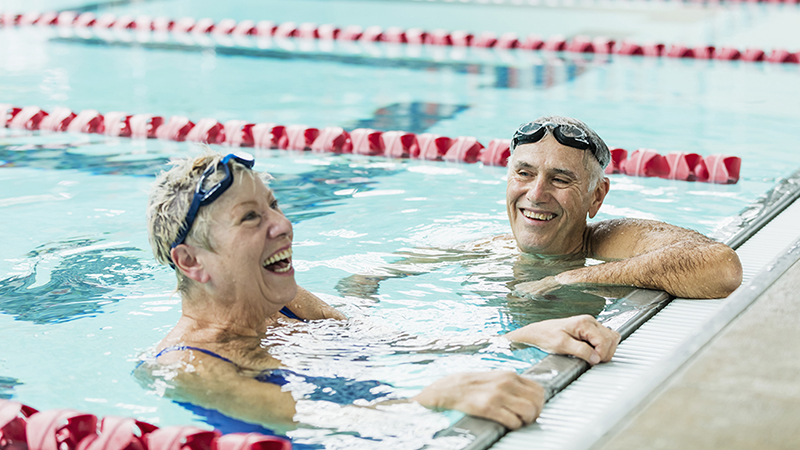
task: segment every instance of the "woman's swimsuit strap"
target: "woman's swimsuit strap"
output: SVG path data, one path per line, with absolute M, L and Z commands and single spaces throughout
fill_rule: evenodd
M 155 359 L 166 353 L 173 351 L 178 351 L 193 350 L 198 351 L 217 358 L 234 365 L 238 367 L 238 365 L 231 360 L 220 355 L 216 353 L 206 349 L 198 347 L 181 345 L 174 346 L 168 347 L 160 351 L 155 357 Z
M 279 312 L 289 318 L 301 321 L 306 322 L 306 320 L 299 317 L 288 308 L 288 307 L 284 306 Z
M 195 350 L 217 358 L 237 366 L 238 368 L 238 365 L 229 359 L 209 350 L 203 348 L 181 345 L 168 347 L 160 351 L 154 358 L 159 358 L 162 354 L 174 351 Z M 279 312 L 289 318 L 305 322 L 306 320 L 299 317 L 291 311 L 288 307 L 284 306 Z

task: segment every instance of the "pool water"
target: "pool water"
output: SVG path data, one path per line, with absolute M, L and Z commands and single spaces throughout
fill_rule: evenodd
M 663 220 L 710 234 L 799 166 L 800 156 L 786 149 L 800 115 L 797 65 L 440 48 L 247 40 L 228 47 L 151 36 L 83 34 L 58 29 L 0 28 L 0 103 L 138 113 L 315 126 L 369 127 L 476 137 L 482 142 L 510 135 L 518 124 L 547 113 L 578 116 L 594 127 L 611 146 L 741 156 L 742 179 L 732 186 L 612 175 L 612 190 L 597 218 L 638 217 Z M 476 165 L 255 149 L 256 169 L 272 172 L 277 197 L 294 226 L 297 281 L 352 317 L 348 324 L 317 324 L 288 337 L 294 352 L 279 355 L 287 366 L 310 374 L 389 383 L 392 395 L 407 396 L 447 373 L 498 368 L 521 371 L 543 355 L 536 349 L 510 351 L 498 343 L 463 352 L 460 348 L 549 315 L 613 310 L 613 301 L 589 292 L 565 309 L 544 303 L 508 303 L 516 255 L 500 251 L 455 263 L 443 258 L 421 267 L 422 275 L 386 280 L 373 298 L 341 295 L 336 283 L 352 274 L 377 271 L 401 258 L 397 252 L 442 253 L 468 242 L 509 231 L 505 209 L 505 168 Z M 169 331 L 181 313 L 173 273 L 154 263 L 147 240 L 144 213 L 150 184 L 169 159 L 200 152 L 193 144 L 0 129 L 0 276 L 0 398 L 12 398 L 40 409 L 71 408 L 96 414 L 131 416 L 159 425 L 214 423 L 140 385 L 130 374 L 137 361 Z M 164 1 L 101 6 L 97 12 L 285 21 L 499 31 L 500 24 L 526 32 L 519 12 L 540 14 L 541 33 L 570 35 L 591 27 L 596 9 L 515 7 L 412 2 L 180 2 Z M 431 413 L 407 404 L 372 414 L 311 401 L 300 406 L 305 426 L 291 433 L 295 443 L 327 446 L 457 446 L 458 442 L 431 442 L 431 436 L 460 415 Z M 711 34 L 720 41 L 758 40 L 759 29 L 779 12 L 790 15 L 797 11 L 734 5 L 692 9 L 684 26 L 646 27 L 647 9 L 597 7 L 628 36 L 670 39 L 679 31 L 697 37 Z M 79 8 L 85 4 L 73 2 L 4 3 L 3 9 Z M 686 13 L 693 5 L 651 5 Z

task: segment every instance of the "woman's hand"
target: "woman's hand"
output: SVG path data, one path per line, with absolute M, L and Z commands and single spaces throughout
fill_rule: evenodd
M 544 390 L 540 385 L 513 372 L 501 371 L 475 372 L 455 374 L 438 380 L 427 387 L 419 394 L 412 399 L 429 408 L 458 410 L 467 414 L 495 421 L 512 430 L 534 421 L 539 415 L 544 403 Z
M 548 320 L 533 323 L 504 335 L 506 339 L 516 342 L 529 344 L 551 353 L 567 354 L 578 357 L 592 364 L 609 361 L 612 357 L 620 340 L 620 334 L 605 327 L 588 314 L 561 319 Z

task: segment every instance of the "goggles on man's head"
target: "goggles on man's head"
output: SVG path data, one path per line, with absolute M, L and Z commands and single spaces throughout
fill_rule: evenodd
M 233 175 L 228 164 L 231 159 L 248 168 L 252 168 L 254 164 L 254 160 L 253 156 L 244 152 L 238 152 L 229 154 L 222 158 L 217 165 L 211 165 L 207 167 L 201 176 L 197 184 L 194 196 L 178 236 L 171 246 L 172 249 L 183 243 L 186 239 L 201 206 L 205 206 L 213 202 L 230 187 L 233 181 Z M 203 185 L 206 179 L 218 169 L 221 165 L 226 175 L 219 182 L 208 189 L 203 189 Z
M 546 134 L 548 130 L 551 130 L 554 137 L 560 144 L 582 150 L 590 149 L 592 153 L 604 169 L 610 161 L 610 153 L 601 151 L 590 139 L 586 132 L 577 126 L 569 124 L 557 124 L 550 122 L 545 123 L 531 122 L 521 125 L 515 132 L 510 145 L 510 151 L 512 152 L 520 145 L 539 142 Z

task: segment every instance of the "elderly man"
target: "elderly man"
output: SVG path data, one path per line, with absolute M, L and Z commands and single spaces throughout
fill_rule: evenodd
M 714 298 L 727 296 L 741 284 L 742 270 L 738 257 L 733 250 L 696 232 L 656 221 L 636 219 L 614 219 L 587 224 L 587 219 L 596 215 L 609 191 L 609 180 L 602 174 L 610 159 L 609 150 L 601 138 L 581 121 L 564 117 L 543 117 L 519 127 L 512 138 L 506 200 L 509 219 L 517 247 L 523 252 L 536 255 L 567 255 L 603 260 L 607 263 L 568 270 L 541 280 L 516 285 L 519 293 L 536 295 L 562 285 L 593 283 L 624 285 L 663 290 L 678 297 L 695 298 Z
M 601 138 L 583 122 L 573 118 L 549 116 L 521 125 L 514 135 L 510 147 L 506 201 L 512 234 L 495 237 L 457 249 L 444 250 L 440 257 L 430 257 L 412 252 L 406 254 L 407 258 L 369 275 L 356 275 L 342 280 L 337 287 L 342 294 L 364 296 L 376 294 L 380 280 L 417 274 L 421 264 L 445 261 L 474 262 L 476 251 L 506 251 L 515 246 L 524 257 L 514 259 L 514 281 L 508 284 L 517 296 L 538 298 L 563 286 L 619 285 L 663 290 L 675 296 L 689 298 L 715 298 L 727 296 L 741 284 L 742 268 L 736 253 L 729 247 L 694 231 L 656 221 L 637 219 L 617 219 L 588 223 L 598 212 L 611 187 L 603 173 L 610 160 L 610 152 Z M 587 264 L 586 260 L 594 260 L 603 264 Z

